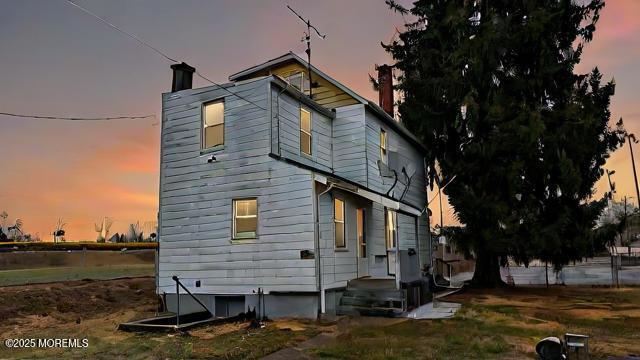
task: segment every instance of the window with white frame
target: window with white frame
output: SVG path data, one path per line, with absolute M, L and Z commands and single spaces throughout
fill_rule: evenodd
M 387 136 L 386 132 L 382 129 L 380 129 L 380 160 L 385 164 L 389 163 L 388 162 L 387 149 Z
M 334 202 L 334 213 L 335 235 L 335 248 L 346 248 L 345 233 L 345 208 L 344 201 L 335 197 Z
M 241 199 L 233 200 L 233 239 L 240 239 L 257 238 L 257 233 L 258 218 L 257 213 L 257 198 L 253 198 L 249 199 Z
M 301 152 L 307 155 L 312 155 L 312 136 L 311 131 L 312 121 L 311 112 L 301 107 L 300 110 L 300 148 Z
M 203 106 L 203 123 L 202 148 L 207 149 L 222 145 L 224 144 L 224 100 L 222 99 L 206 103 Z

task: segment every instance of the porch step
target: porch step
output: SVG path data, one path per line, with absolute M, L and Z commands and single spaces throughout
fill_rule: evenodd
M 338 314 L 347 315 L 382 316 L 392 317 L 401 315 L 404 311 L 403 307 L 404 299 L 404 292 L 395 288 L 395 280 L 391 279 L 356 279 L 348 282 L 348 285 L 342 296 L 337 310 Z

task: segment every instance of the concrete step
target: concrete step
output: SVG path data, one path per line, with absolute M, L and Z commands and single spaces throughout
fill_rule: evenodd
M 375 307 L 352 306 L 350 305 L 339 305 L 336 310 L 337 314 L 340 315 L 365 316 L 395 317 L 400 317 L 404 315 L 402 309 L 395 308 Z
M 387 298 L 402 299 L 404 296 L 404 291 L 400 290 L 393 289 L 381 290 L 359 289 L 355 289 L 347 288 L 342 296 L 360 297 L 367 298 Z
M 360 307 L 369 308 L 379 307 L 380 308 L 397 308 L 402 310 L 403 298 L 387 298 L 365 297 L 361 297 L 345 296 L 343 295 L 340 302 L 340 305 L 356 306 Z

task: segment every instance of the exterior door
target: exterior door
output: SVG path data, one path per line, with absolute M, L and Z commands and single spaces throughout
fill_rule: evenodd
M 362 277 L 369 276 L 369 265 L 368 261 L 366 231 L 365 208 L 358 208 L 357 211 L 356 225 L 357 233 L 357 250 L 358 272 L 358 277 Z
M 392 210 L 386 209 L 386 216 L 385 225 L 387 257 L 387 261 L 388 275 L 396 276 L 397 249 L 397 216 L 396 212 Z

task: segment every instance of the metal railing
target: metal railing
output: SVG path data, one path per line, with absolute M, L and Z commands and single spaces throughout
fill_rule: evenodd
M 176 327 L 180 327 L 180 287 L 182 287 L 187 293 L 189 295 L 200 305 L 212 316 L 214 316 L 208 308 L 194 295 L 181 283 L 178 277 L 174 275 L 172 278 L 176 283 L 176 299 L 177 303 L 176 322 Z

